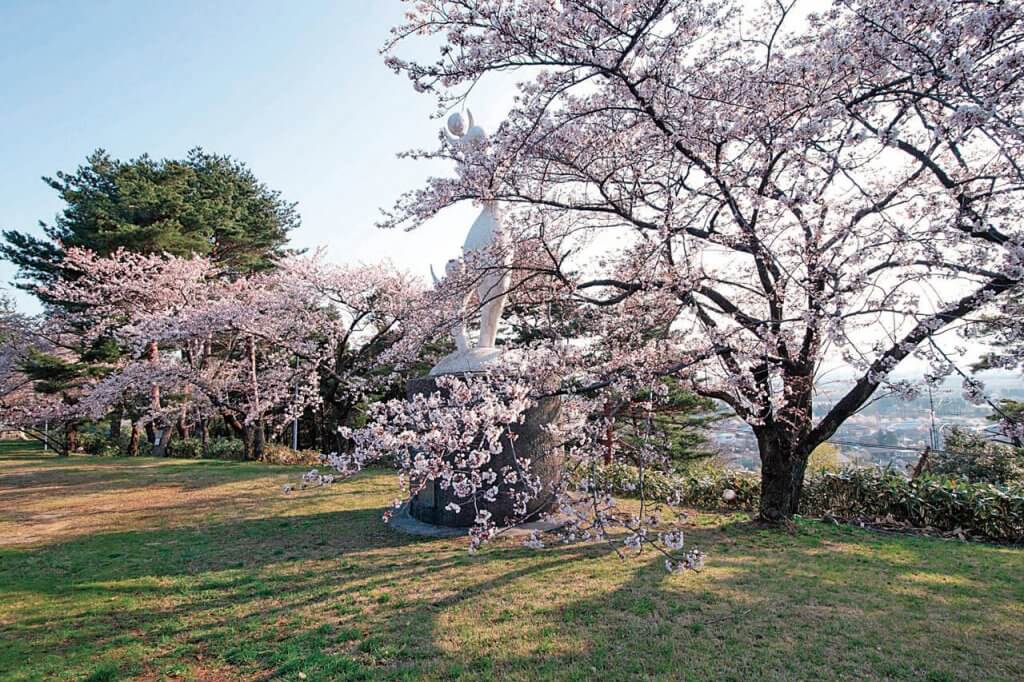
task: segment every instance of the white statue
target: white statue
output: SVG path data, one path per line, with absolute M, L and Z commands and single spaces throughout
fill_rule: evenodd
M 452 330 L 456 351 L 442 359 L 431 371 L 430 375 L 480 371 L 497 361 L 501 351 L 494 346 L 498 327 L 511 281 L 510 267 L 513 257 L 512 248 L 500 226 L 496 201 L 484 201 L 482 209 L 470 229 L 463 246 L 463 254 L 471 260 L 473 268 L 485 271 L 475 289 L 480 305 L 480 332 L 475 346 L 471 346 L 465 330 L 465 311 L 473 292 L 469 292 L 462 303 L 459 319 Z M 486 140 L 486 134 L 480 126 L 475 125 L 472 113 L 467 111 L 468 126 L 459 112 L 449 117 L 445 134 L 454 146 Z M 463 274 L 465 265 L 462 259 L 452 259 L 446 266 L 446 275 L 451 277 Z M 434 274 L 435 283 L 439 282 Z

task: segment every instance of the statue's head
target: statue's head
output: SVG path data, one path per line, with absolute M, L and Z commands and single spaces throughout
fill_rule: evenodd
M 457 112 L 450 115 L 447 122 L 447 127 L 449 132 L 456 137 L 461 137 L 465 134 L 466 130 L 465 122 L 461 113 Z
M 456 112 L 450 115 L 447 121 L 445 132 L 451 142 L 453 143 L 464 140 L 477 140 L 485 138 L 486 134 L 482 127 L 476 125 L 471 111 L 467 110 L 465 119 L 460 112 Z

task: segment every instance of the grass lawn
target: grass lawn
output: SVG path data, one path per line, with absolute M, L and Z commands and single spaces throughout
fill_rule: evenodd
M 296 479 L 297 469 L 228 462 L 74 457 L 64 460 L 20 446 L 0 450 L 0 680 L 195 679 L 577 679 L 1024 679 L 1024 550 L 915 537 L 890 536 L 802 519 L 792 534 L 754 528 L 738 516 L 695 514 L 688 542 L 708 551 L 707 569 L 699 575 L 669 576 L 653 554 L 623 562 L 602 545 L 560 546 L 535 552 L 503 541 L 472 557 L 461 540 L 426 540 L 400 535 L 381 525 L 380 511 L 395 492 L 393 475 L 371 471 L 333 488 L 284 494 L 280 485 Z

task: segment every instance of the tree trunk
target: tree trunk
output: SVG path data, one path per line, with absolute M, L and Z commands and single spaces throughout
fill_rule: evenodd
M 109 435 L 109 439 L 115 443 L 121 436 L 121 423 L 124 412 L 123 406 L 119 405 L 110 413 Z
M 245 425 L 244 432 L 244 457 L 246 461 L 255 461 L 262 458 L 266 441 L 265 429 L 262 420 Z
M 260 419 L 255 426 L 255 434 L 253 446 L 253 459 L 258 461 L 262 459 L 266 442 L 266 433 L 263 421 Z
M 192 401 L 192 392 L 191 385 L 186 385 L 185 390 L 185 399 L 179 413 L 176 423 L 176 427 L 178 432 L 178 436 L 182 439 L 187 439 L 191 437 L 191 431 L 188 416 L 188 406 Z
M 183 409 L 176 420 L 175 429 L 178 436 L 182 439 L 189 439 L 190 434 L 186 419 L 185 410 Z
M 79 442 L 78 435 L 78 423 L 73 421 L 65 423 L 65 430 L 64 447 L 62 452 L 62 456 L 66 456 L 73 452 L 77 451 Z
M 759 515 L 760 520 L 771 523 L 779 523 L 798 513 L 804 478 L 809 452 L 809 448 L 770 430 L 760 430 L 756 432 L 761 461 L 761 493 Z
M 158 384 L 152 383 L 150 389 L 150 409 L 154 415 L 159 415 L 161 408 L 161 392 Z M 154 420 L 150 420 L 146 425 L 146 430 L 147 436 L 154 450 L 154 455 L 161 456 L 158 452 L 162 449 L 162 443 L 158 442 Z M 145 355 L 147 359 L 150 363 L 155 364 L 158 360 L 159 352 L 157 343 L 151 340 L 147 345 Z M 165 436 L 161 434 L 160 441 L 165 440 Z M 160 429 L 165 432 L 167 429 Z
M 235 435 L 237 437 L 244 440 L 247 433 L 246 429 L 236 416 L 226 412 L 222 413 L 225 424 Z
M 201 437 L 202 450 L 204 458 L 208 456 L 209 438 L 210 435 L 209 422 L 206 417 L 202 417 L 199 421 L 200 439 Z
M 169 446 L 174 437 L 175 429 L 168 427 L 161 430 L 159 441 L 155 444 L 153 454 L 158 457 L 165 457 L 169 456 Z
M 265 437 L 262 417 L 254 423 L 246 426 L 250 436 L 247 455 L 247 459 L 259 460 L 262 456 Z M 255 336 L 249 335 L 248 340 L 250 367 L 250 374 L 253 400 L 256 411 L 260 414 L 260 393 L 257 378 L 257 357 Z
M 133 420 L 127 454 L 130 456 L 138 456 L 139 452 L 141 437 L 141 429 L 137 420 Z
M 604 453 L 603 462 L 605 466 L 609 466 L 613 463 L 614 445 L 614 422 L 612 418 L 611 404 L 607 401 L 604 406 L 603 414 L 608 423 L 605 436 L 606 438 L 606 448 Z
M 759 517 L 761 521 L 777 524 L 798 513 L 806 468 L 810 453 L 821 440 L 815 441 L 811 434 L 813 419 L 813 373 L 811 367 L 803 367 L 785 374 L 783 392 L 786 398 L 785 404 L 768 417 L 763 424 L 754 428 L 761 461 L 761 491 Z M 771 385 L 771 378 L 765 374 L 758 382 L 767 387 Z
M 248 424 L 244 427 L 243 448 L 243 461 L 251 461 L 253 458 L 255 435 L 255 430 L 254 425 Z

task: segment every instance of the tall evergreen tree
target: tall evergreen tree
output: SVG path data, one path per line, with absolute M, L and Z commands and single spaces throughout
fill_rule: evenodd
M 19 268 L 19 287 L 31 290 L 71 275 L 61 267 L 65 247 L 76 246 L 88 248 L 101 255 L 109 255 L 119 248 L 142 253 L 165 252 L 176 255 L 200 254 L 209 257 L 230 272 L 244 273 L 271 267 L 273 259 L 286 254 L 289 234 L 300 222 L 294 203 L 283 200 L 279 193 L 262 184 L 244 164 L 228 156 L 216 155 L 195 147 L 184 159 L 157 161 L 146 155 L 125 162 L 112 158 L 102 149 L 95 151 L 74 173 L 58 172 L 55 177 L 42 178 L 67 205 L 51 224 L 40 222 L 45 237 L 14 230 L 4 230 L 0 254 Z

